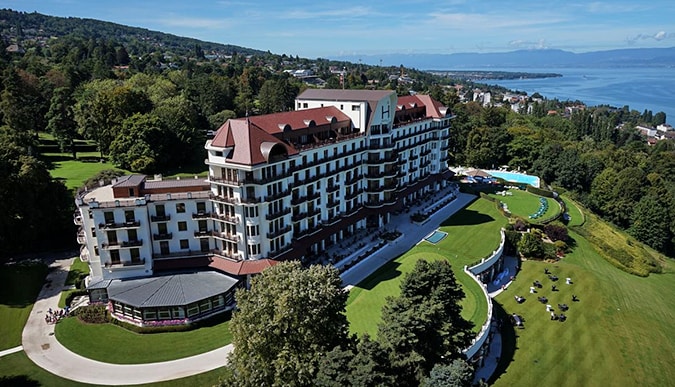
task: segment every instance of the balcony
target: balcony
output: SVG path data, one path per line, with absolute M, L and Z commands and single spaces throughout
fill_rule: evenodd
M 224 214 L 220 214 L 212 213 L 211 216 L 212 219 L 217 220 L 223 221 L 227 223 L 234 224 L 239 224 L 241 219 L 237 216 L 232 216 Z
M 267 234 L 267 238 L 269 239 L 273 239 L 278 237 L 291 231 L 292 229 L 293 228 L 289 225 L 286 226 L 274 232 L 268 232 Z
M 130 228 L 139 228 L 140 226 L 140 221 L 137 221 L 133 220 L 131 221 L 127 221 L 123 223 L 113 223 L 115 222 L 107 223 L 101 223 L 99 224 L 99 228 L 103 230 L 117 229 Z
M 363 176 L 362 174 L 356 174 L 358 175 L 354 175 L 351 179 L 348 179 L 345 183 L 348 185 L 354 184 L 362 180 Z
M 78 214 L 73 217 L 73 221 L 75 225 L 82 226 L 83 224 L 82 217 Z
M 292 221 L 295 222 L 299 221 L 307 217 L 307 213 L 305 213 L 303 212 L 292 216 Z
M 153 234 L 153 239 L 157 241 L 158 240 L 168 240 L 172 239 L 172 233 L 164 233 L 160 234 Z
M 194 237 L 197 238 L 203 238 L 212 236 L 212 232 L 209 230 L 201 230 L 199 231 L 195 231 L 194 233 Z
M 272 220 L 283 216 L 288 214 L 291 213 L 291 209 L 290 207 L 286 207 L 280 211 L 266 215 L 266 219 L 268 220 Z
M 243 185 L 243 181 L 235 179 L 229 179 L 222 177 L 218 177 L 210 175 L 208 179 L 209 182 L 211 182 L 223 184 L 228 185 L 239 186 Z
M 320 214 L 321 213 L 321 209 L 318 207 L 311 209 L 308 210 L 307 215 L 308 217 L 312 217 Z
M 267 202 L 273 201 L 276 200 L 283 198 L 289 195 L 290 193 L 290 189 L 289 191 L 288 189 L 283 191 L 269 195 L 265 196 L 264 201 Z
M 291 204 L 294 205 L 298 205 L 307 201 L 307 196 L 296 196 L 291 199 Z
M 203 219 L 210 218 L 212 217 L 212 213 L 203 211 L 205 212 L 199 211 L 201 212 L 193 213 L 192 215 L 192 219 Z
M 103 243 L 102 246 L 103 249 L 113 249 L 137 247 L 142 245 L 142 240 L 132 240 L 128 241 L 120 241 L 122 242 L 117 241 L 113 242 Z
M 327 203 L 327 208 L 332 208 L 337 206 L 341 203 L 340 202 L 339 200 L 329 200 Z
M 87 243 L 86 239 L 86 235 L 84 230 L 82 230 L 78 232 L 77 237 L 77 242 L 82 245 L 84 245 Z
M 292 244 L 289 244 L 275 251 L 270 252 L 268 258 L 272 258 L 272 259 L 276 258 L 285 253 L 291 250 L 292 250 Z
M 326 191 L 329 193 L 338 191 L 340 188 L 340 186 L 336 184 L 332 184 L 334 185 L 329 185 L 326 187 Z
M 315 200 L 319 198 L 321 195 L 321 194 L 318 190 L 317 192 L 309 193 L 307 195 L 306 200 L 309 201 Z
M 86 246 L 82 245 L 80 249 L 80 260 L 83 262 L 88 262 L 89 260 L 89 252 Z
M 172 259 L 185 257 L 202 256 L 209 255 L 210 251 L 203 252 L 201 251 L 195 251 L 188 250 L 184 251 L 175 252 L 167 253 L 157 253 L 152 255 L 153 259 Z
M 234 234 L 235 235 L 221 232 L 214 231 L 210 234 L 217 238 L 222 239 L 233 242 L 238 242 L 240 241 L 240 237 L 238 235 Z
M 360 189 L 353 190 L 353 192 L 349 194 L 345 195 L 345 199 L 348 200 L 350 200 L 354 198 L 360 194 L 363 193 L 363 189 L 359 188 Z
M 215 249 L 210 251 L 213 254 L 218 257 L 230 259 L 238 261 L 243 259 L 241 253 L 237 252 L 237 253 L 225 250 L 219 250 Z
M 211 200 L 233 204 L 240 204 L 240 202 L 238 198 L 225 197 L 220 195 L 212 194 L 212 192 L 209 196 Z
M 256 196 L 252 196 L 250 197 L 242 198 L 240 199 L 242 203 L 247 204 L 257 204 L 262 202 L 262 201 L 261 197 Z
M 151 216 L 151 221 L 154 222 L 159 222 L 170 221 L 171 217 L 170 215 L 155 215 Z
M 145 265 L 145 261 L 144 257 L 139 259 L 128 261 L 110 262 L 106 262 L 104 266 L 109 269 L 114 268 L 126 267 L 141 266 Z

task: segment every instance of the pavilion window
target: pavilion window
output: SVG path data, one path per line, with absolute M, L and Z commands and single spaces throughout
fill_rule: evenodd
M 218 295 L 218 296 L 212 298 L 211 301 L 214 309 L 216 309 L 224 306 L 224 298 L 222 295 Z
M 123 306 L 124 312 L 122 313 L 126 316 L 133 316 L 133 314 L 131 306 L 127 305 L 125 305 Z
M 210 301 L 207 299 L 205 300 L 204 300 L 200 303 L 199 308 L 200 312 L 206 312 L 211 310 L 212 309 Z
M 155 309 L 147 309 L 143 311 L 144 320 L 148 321 L 157 319 L 157 314 Z
M 192 303 L 188 305 L 187 314 L 188 317 L 191 317 L 199 314 L 199 307 L 197 303 Z
M 133 308 L 133 318 L 136 320 L 142 320 L 142 316 L 141 318 L 142 313 L 140 309 Z
M 169 308 L 162 308 L 158 309 L 158 317 L 160 320 L 169 319 L 171 318 L 171 312 Z
M 173 307 L 172 310 L 172 317 L 176 319 L 180 319 L 185 318 L 185 312 L 183 307 Z

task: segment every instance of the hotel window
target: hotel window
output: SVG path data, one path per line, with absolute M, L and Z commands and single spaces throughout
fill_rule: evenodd
M 258 244 L 251 244 L 253 245 L 248 245 L 248 251 L 249 255 L 256 255 L 260 254 L 260 245 Z
M 180 240 L 180 248 L 184 250 L 189 249 L 189 240 L 185 239 L 181 239 L 183 240 Z
M 176 212 L 179 213 L 184 213 L 185 211 L 185 203 L 177 203 L 176 206 Z
M 197 202 L 197 211 L 199 214 L 203 214 L 206 213 L 206 203 L 204 202 Z
M 115 222 L 114 217 L 114 213 L 110 211 L 106 211 L 108 212 L 104 212 L 104 220 L 106 224 L 114 223 Z
M 178 230 L 181 231 L 186 231 L 187 229 L 187 222 L 183 221 L 179 221 L 181 222 L 178 222 Z
M 111 260 L 111 264 L 116 265 L 116 264 L 120 264 L 120 254 L 119 250 L 111 250 L 110 253 Z
M 130 248 L 130 253 L 131 261 L 134 262 L 139 262 L 140 260 L 140 252 L 138 248 L 132 248 L 131 250 Z
M 358 111 L 360 110 L 360 106 L 358 105 L 352 105 L 352 111 Z
M 308 108 L 308 103 L 303 103 L 303 108 Z
M 249 236 L 258 236 L 259 234 L 259 226 L 257 225 L 251 225 L 247 226 L 247 232 Z

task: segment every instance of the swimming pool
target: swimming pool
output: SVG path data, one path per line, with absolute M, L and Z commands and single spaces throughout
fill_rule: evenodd
M 448 233 L 441 231 L 435 230 L 435 231 L 426 237 L 425 240 L 426 240 L 431 243 L 436 244 L 446 237 Z
M 540 178 L 536 176 L 529 175 L 518 173 L 501 171 L 497 171 L 487 170 L 486 172 L 495 177 L 501 178 L 507 181 L 512 182 L 524 184 L 528 184 L 538 188 L 540 187 Z

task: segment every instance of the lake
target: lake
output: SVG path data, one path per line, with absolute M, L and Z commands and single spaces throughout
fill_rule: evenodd
M 631 109 L 642 112 L 646 109 L 651 110 L 654 114 L 660 111 L 665 112 L 669 123 L 675 124 L 675 68 L 660 68 L 508 68 L 491 70 L 538 73 L 558 73 L 564 76 L 555 78 L 476 81 L 491 84 L 496 84 L 514 90 L 526 91 L 529 95 L 537 92 L 549 99 L 556 98 L 560 100 L 580 100 L 589 106 L 600 105 L 608 105 L 618 107 L 628 105 Z

